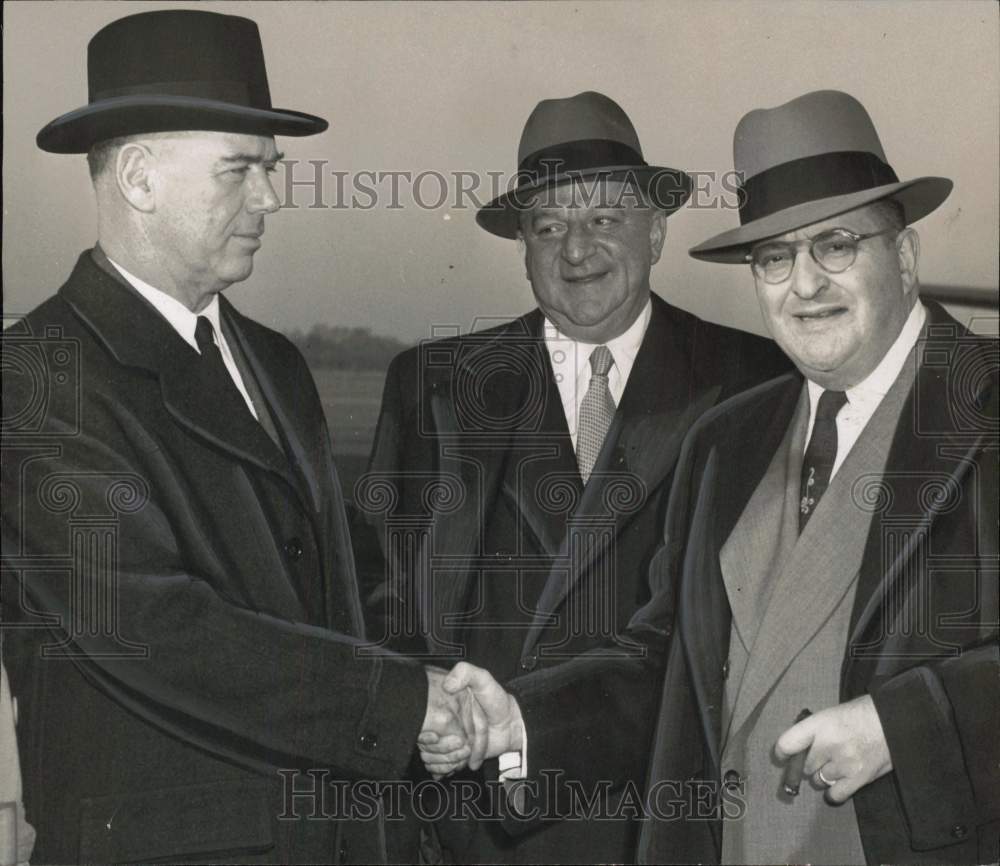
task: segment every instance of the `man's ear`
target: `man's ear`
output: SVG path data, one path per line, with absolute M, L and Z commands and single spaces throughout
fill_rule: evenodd
M 155 157 L 148 146 L 140 142 L 129 142 L 121 147 L 118 152 L 115 165 L 115 179 L 122 196 L 137 210 L 148 213 L 155 210 L 155 190 L 152 176 L 155 168 Z
M 518 251 L 522 258 L 524 264 L 525 274 L 526 278 L 530 281 L 530 270 L 528 264 L 528 252 L 527 247 L 522 230 L 518 229 L 516 239 Z
M 666 224 L 666 216 L 661 210 L 654 210 L 651 217 L 650 230 L 650 243 L 651 265 L 655 264 L 659 261 L 664 243 L 667 229 Z
M 896 237 L 896 245 L 901 277 L 905 294 L 909 294 L 917 289 L 918 282 L 918 266 L 920 246 L 918 233 L 912 227 L 907 227 Z

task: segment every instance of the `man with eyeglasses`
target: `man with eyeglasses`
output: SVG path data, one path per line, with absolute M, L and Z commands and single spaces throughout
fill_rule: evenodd
M 657 819 L 644 824 L 639 862 L 808 863 L 996 862 L 1000 821 L 1000 662 L 997 647 L 997 343 L 971 335 L 935 303 L 920 301 L 917 274 L 919 238 L 909 225 L 937 208 L 952 190 L 948 179 L 932 177 L 900 182 L 888 163 L 871 120 L 861 103 L 845 93 L 823 90 L 744 117 L 735 132 L 734 156 L 744 179 L 740 225 L 690 250 L 696 259 L 749 264 L 768 329 L 799 370 L 737 396 L 705 414 L 686 439 L 668 509 L 661 581 L 676 581 L 677 617 L 648 782 L 648 801 Z

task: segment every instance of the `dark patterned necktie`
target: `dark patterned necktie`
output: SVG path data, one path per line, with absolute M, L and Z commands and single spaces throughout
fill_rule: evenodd
M 799 522 L 801 534 L 829 484 L 838 449 L 838 438 L 836 426 L 836 416 L 847 401 L 847 396 L 843 391 L 823 391 L 818 403 L 816 416 L 810 441 L 804 455 L 802 467 Z
M 577 459 L 583 481 L 587 482 L 599 455 L 615 412 L 615 406 L 609 390 L 608 374 L 614 363 L 613 355 L 606 346 L 599 346 L 593 350 L 589 360 L 592 372 L 588 389 L 580 405 L 577 435 Z

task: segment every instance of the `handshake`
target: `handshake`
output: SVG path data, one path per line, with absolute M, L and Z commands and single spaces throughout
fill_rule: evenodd
M 428 772 L 437 780 L 465 767 L 476 771 L 486 759 L 522 748 L 524 733 L 521 711 L 515 699 L 505 691 L 488 671 L 465 662 L 459 662 L 450 672 L 431 666 L 425 668 L 429 684 L 426 716 L 417 741 L 422 760 Z

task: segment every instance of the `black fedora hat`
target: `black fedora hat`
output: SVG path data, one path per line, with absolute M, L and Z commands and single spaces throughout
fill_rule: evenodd
M 574 181 L 600 178 L 630 182 L 640 186 L 654 206 L 669 215 L 680 208 L 690 195 L 692 184 L 687 174 L 675 169 L 648 165 L 644 159 L 636 131 L 624 110 L 613 100 L 601 93 L 589 91 L 564 99 L 549 99 L 538 103 L 525 124 L 518 150 L 517 186 L 482 207 L 476 217 L 478 224 L 492 234 L 511 239 L 517 238 L 520 212 L 531 205 L 534 196 L 541 190 Z
M 740 226 L 713 237 L 688 251 L 696 259 L 741 265 L 755 243 L 836 216 L 883 199 L 893 199 L 902 205 L 907 225 L 918 220 L 942 204 L 953 187 L 948 178 L 928 176 L 902 181 L 888 162 L 871 117 L 860 101 L 842 91 L 813 91 L 772 109 L 757 109 L 743 116 L 734 134 L 734 162 L 736 171 L 744 178 L 741 185 Z
M 328 124 L 324 119 L 301 112 L 272 108 L 261 42 L 256 22 L 241 17 L 196 10 L 162 10 L 131 15 L 108 24 L 91 39 L 88 48 L 88 105 L 67 113 L 48 123 L 35 138 L 40 149 L 57 153 L 84 153 L 97 142 L 125 135 L 186 130 L 202 130 L 267 135 L 306 136 L 324 131 Z

